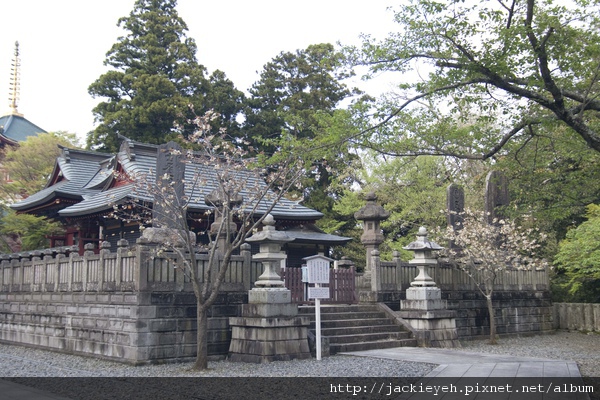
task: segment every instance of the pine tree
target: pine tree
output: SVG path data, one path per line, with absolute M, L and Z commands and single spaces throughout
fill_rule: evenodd
M 93 111 L 99 126 L 88 135 L 88 147 L 100 150 L 115 151 L 118 147 L 118 134 L 143 142 L 159 144 L 167 141 L 177 134 L 183 134 L 186 138 L 193 130 L 193 125 L 189 122 L 195 115 L 212 108 L 230 120 L 221 122 L 231 130 L 237 110 L 222 113 L 218 104 L 209 104 L 208 98 L 215 98 L 206 68 L 196 61 L 197 46 L 194 40 L 186 36 L 187 26 L 176 10 L 177 0 L 137 0 L 130 15 L 119 19 L 118 23 L 127 33 L 112 46 L 104 63 L 112 69 L 99 77 L 87 90 L 93 96 L 107 99 L 95 107 Z M 243 95 L 218 71 L 213 74 L 219 77 L 219 98 L 228 97 L 228 103 L 240 104 Z

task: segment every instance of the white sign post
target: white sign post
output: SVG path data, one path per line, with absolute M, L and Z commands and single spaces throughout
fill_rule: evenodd
M 314 283 L 316 287 L 308 287 L 308 298 L 315 298 L 315 313 L 316 347 L 316 356 L 317 360 L 321 360 L 321 326 L 320 303 L 321 298 L 329 298 L 329 287 L 320 287 L 320 284 L 325 283 L 329 283 L 330 267 L 330 262 L 335 261 L 327 257 L 320 255 L 317 255 L 305 258 L 307 269 L 308 283 Z

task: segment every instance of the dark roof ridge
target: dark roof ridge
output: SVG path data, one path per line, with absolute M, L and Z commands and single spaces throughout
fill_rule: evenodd
M 70 154 L 71 153 L 77 153 L 90 155 L 95 156 L 102 156 L 106 158 L 112 157 L 114 155 L 110 153 L 105 153 L 91 150 L 81 149 L 73 147 L 69 147 L 59 144 L 57 144 L 58 148 L 62 150 L 68 150 Z

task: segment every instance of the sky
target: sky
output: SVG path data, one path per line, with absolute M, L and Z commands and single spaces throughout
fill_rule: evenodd
M 102 100 L 92 98 L 87 91 L 88 86 L 109 69 L 103 63 L 109 49 L 125 32 L 117 26 L 118 19 L 129 15 L 136 0 L 21 0 L 3 2 L 0 12 L 0 116 L 9 111 L 10 70 L 16 41 L 19 42 L 21 66 L 18 111 L 31 122 L 48 131 L 65 131 L 77 134 L 82 140 L 95 125 L 92 109 Z M 393 14 L 387 7 L 394 4 L 393 0 L 310 0 L 294 1 L 286 0 L 178 0 L 177 12 L 189 28 L 187 35 L 195 40 L 198 48 L 197 61 L 207 67 L 209 73 L 217 69 L 223 70 L 239 90 L 246 91 L 258 78 L 258 74 L 266 63 L 283 51 L 294 51 L 318 43 L 358 44 L 361 32 L 381 38 L 394 29 Z

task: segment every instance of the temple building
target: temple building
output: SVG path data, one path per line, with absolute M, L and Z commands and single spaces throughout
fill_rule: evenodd
M 51 238 L 51 247 L 76 246 L 82 254 L 86 244 L 92 243 L 97 251 L 101 241 L 108 241 L 114 249 L 120 239 L 127 239 L 131 245 L 141 236 L 140 223 L 136 221 L 127 222 L 124 218 L 115 218 L 114 211 L 120 207 L 135 207 L 136 202 L 152 202 L 152 197 L 145 193 L 131 180 L 138 174 L 156 173 L 159 146 L 137 142 L 124 138 L 119 153 L 112 154 L 65 148 L 61 148 L 61 154 L 57 159 L 53 173 L 44 189 L 11 206 L 16 212 L 42 215 L 61 222 L 66 228 L 63 236 Z M 270 212 L 277 222 L 277 229 L 286 231 L 293 241 L 286 245 L 288 253 L 288 266 L 298 266 L 302 265 L 302 258 L 316 254 L 327 254 L 330 247 L 347 243 L 350 238 L 327 234 L 317 228 L 315 223 L 323 214 L 283 197 Z M 198 242 L 208 243 L 206 232 L 214 220 L 211 206 L 206 204 L 205 195 L 216 189 L 211 178 L 215 173 L 215 167 L 191 161 L 184 164 L 184 180 L 191 183 L 196 175 L 207 177 L 202 187 L 186 188 L 185 196 L 191 199 L 187 212 L 190 229 L 197 233 Z M 256 216 L 266 212 L 265 207 L 255 209 Z M 257 179 L 249 174 L 241 179 Z

